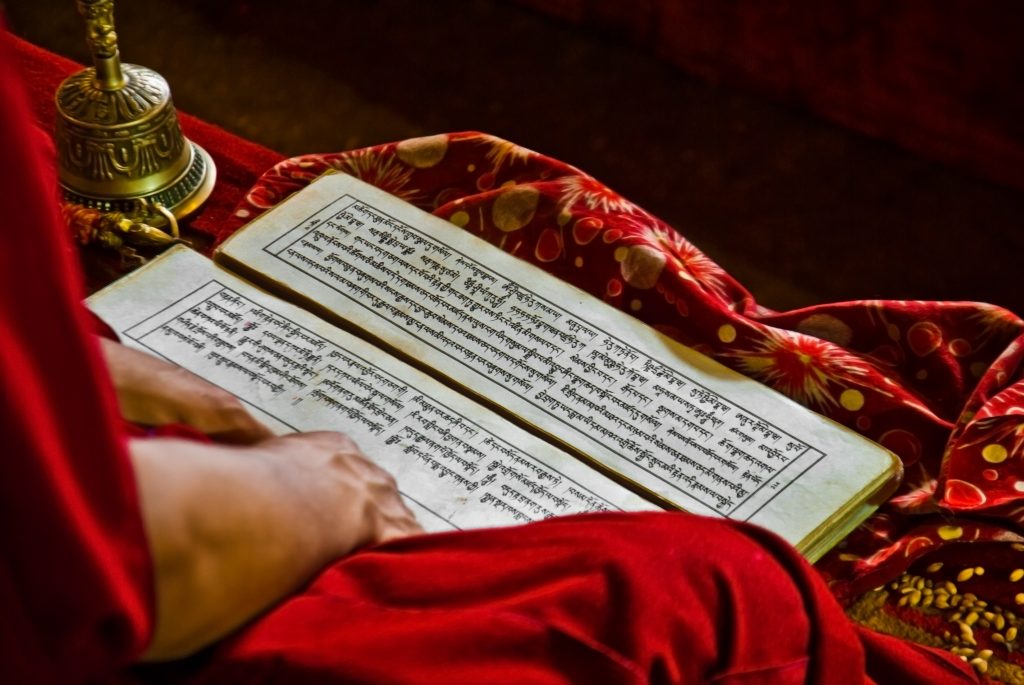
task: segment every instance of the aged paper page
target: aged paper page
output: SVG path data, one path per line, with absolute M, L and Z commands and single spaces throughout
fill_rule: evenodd
M 261 292 L 188 249 L 178 248 L 91 298 L 87 305 L 116 330 L 124 342 L 184 367 L 238 396 L 279 432 L 336 429 L 350 434 L 367 454 L 396 476 L 403 496 L 429 531 L 521 523 L 561 515 L 591 511 L 657 508 L 565 454 L 393 358 L 301 310 Z
M 412 360 L 437 370 L 442 376 L 670 502 L 689 511 L 760 523 L 807 550 L 826 530 L 850 526 L 867 512 L 862 500 L 888 485 L 896 467 L 893 456 L 878 446 L 657 333 L 620 312 L 446 223 L 352 178 L 341 174 L 326 176 L 240 232 L 222 248 L 218 258 L 231 268 L 240 270 L 313 306 L 322 306 Z

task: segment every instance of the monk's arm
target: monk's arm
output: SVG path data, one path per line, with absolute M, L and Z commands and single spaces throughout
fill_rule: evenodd
M 142 439 L 131 441 L 130 450 L 155 569 L 157 612 L 154 636 L 144 658 L 155 660 L 182 657 L 228 633 L 302 585 L 323 566 L 360 546 L 419 531 L 411 514 L 401 502 L 392 478 L 365 458 L 350 439 L 338 433 L 319 433 L 273 438 L 269 430 L 253 418 L 235 396 L 168 362 L 103 338 L 100 343 L 124 418 L 143 425 L 186 424 L 220 441 L 248 445 L 237 447 L 174 439 Z
M 325 565 L 361 546 L 421 531 L 401 500 L 392 478 L 366 458 L 346 435 L 324 432 L 274 438 L 244 448 L 173 439 L 136 439 L 129 443 L 144 521 L 155 570 L 157 608 L 154 635 L 143 660 L 161 660 L 185 656 L 234 630 L 304 584 Z

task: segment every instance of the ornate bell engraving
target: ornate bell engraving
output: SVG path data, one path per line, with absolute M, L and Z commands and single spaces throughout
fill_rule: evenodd
M 113 0 L 77 0 L 78 10 L 85 20 L 89 48 L 95 65 L 66 78 L 56 93 L 57 117 L 55 134 L 59 165 L 59 179 L 66 199 L 98 210 L 138 213 L 141 199 L 143 205 L 162 205 L 177 218 L 182 218 L 196 209 L 209 195 L 215 181 L 215 168 L 208 154 L 182 135 L 166 81 L 156 72 L 141 66 L 120 63 L 113 17 Z

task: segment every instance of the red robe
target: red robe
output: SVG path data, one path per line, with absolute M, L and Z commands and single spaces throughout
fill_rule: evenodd
M 135 484 L 119 425 L 116 402 L 94 341 L 90 339 L 75 256 L 60 226 L 52 160 L 44 151 L 45 136 L 32 124 L 20 83 L 12 72 L 12 61 L 5 36 L 0 47 L 0 247 L 0 437 L 4 449 L 0 463 L 0 543 L 5 561 L 0 571 L 0 670 L 4 683 L 75 682 L 101 677 L 133 658 L 147 643 L 153 612 L 151 567 L 137 502 Z
M 0 429 L 4 446 L 0 478 L 3 563 L 0 574 L 0 681 L 77 683 L 127 679 L 211 682 L 472 683 L 639 683 L 644 682 L 795 683 L 908 682 L 976 682 L 970 670 L 949 654 L 917 647 L 854 628 L 813 569 L 781 539 L 754 527 L 679 514 L 599 515 L 561 519 L 517 528 L 416 537 L 365 550 L 333 564 L 306 588 L 221 644 L 184 663 L 129 669 L 128 665 L 144 649 L 154 622 L 152 569 L 115 400 L 80 302 L 79 275 L 57 215 L 52 165 L 40 145 L 6 53 L 0 61 L 0 150 L 5 171 L 0 189 Z

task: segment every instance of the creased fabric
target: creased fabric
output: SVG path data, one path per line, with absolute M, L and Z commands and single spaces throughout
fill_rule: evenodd
M 895 682 L 891 677 L 908 671 L 914 676 L 904 683 L 977 683 L 969 667 L 947 654 L 892 640 L 870 657 L 874 669 L 868 673 L 859 631 L 846 617 L 817 574 L 787 543 L 760 528 L 677 513 L 612 514 L 565 517 L 519 527 L 415 537 L 363 551 L 326 570 L 307 590 L 287 600 L 251 626 L 210 653 L 170 670 L 150 669 L 145 677 L 161 682 L 242 683 L 537 684 L 667 684 L 768 685 Z

